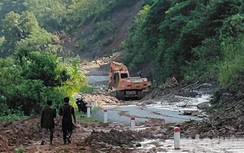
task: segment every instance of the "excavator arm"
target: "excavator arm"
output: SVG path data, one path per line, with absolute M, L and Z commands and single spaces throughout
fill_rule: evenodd
M 112 71 L 128 71 L 128 68 L 122 63 L 117 62 L 113 61 L 112 60 L 111 65 L 110 67 Z

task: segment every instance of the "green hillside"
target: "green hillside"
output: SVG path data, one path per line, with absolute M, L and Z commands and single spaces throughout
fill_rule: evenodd
M 193 0 L 154 0 L 147 4 L 141 9 L 140 14 L 134 22 L 130 30 L 130 34 L 124 45 L 124 49 L 126 53 L 125 61 L 131 68 L 136 69 L 140 65 L 146 66 L 146 62 L 151 68 L 150 77 L 157 82 L 166 78 L 174 76 L 179 80 L 183 80 L 192 82 L 198 80 L 207 81 L 212 80 L 221 82 L 225 86 L 235 85 L 240 76 L 243 72 L 244 37 L 244 2 L 241 0 L 213 0 L 209 1 Z

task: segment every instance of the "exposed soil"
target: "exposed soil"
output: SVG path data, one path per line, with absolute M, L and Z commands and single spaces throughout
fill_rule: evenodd
M 98 22 L 94 19 L 88 21 L 84 24 L 79 25 L 74 32 L 70 35 L 66 34 L 64 31 L 57 35 L 60 37 L 63 48 L 63 53 L 66 53 L 66 56 L 76 56 L 77 54 L 83 57 L 93 58 L 102 57 L 105 55 L 110 55 L 115 50 L 120 52 L 120 44 L 126 39 L 128 31 L 133 20 L 137 15 L 142 6 L 140 1 L 136 2 L 128 2 L 132 4 L 126 7 L 122 7 L 118 9 L 111 10 L 111 16 L 106 20 L 113 25 L 110 29 L 113 27 L 113 31 L 107 30 L 105 31 L 98 37 L 96 33 L 98 24 L 103 22 Z
M 54 145 L 49 146 L 48 141 L 48 135 L 43 146 L 40 143 L 40 137 L 39 118 L 35 117 L 22 121 L 17 121 L 10 123 L 1 123 L 0 142 L 0 152 L 13 152 L 16 148 L 21 149 L 22 147 L 24 151 L 29 153 L 38 152 L 52 153 L 69 152 L 73 153 L 82 152 L 101 152 L 99 151 L 108 152 L 130 152 L 131 147 L 132 148 L 136 149 L 137 142 L 146 138 L 167 138 L 166 130 L 164 135 L 156 136 L 160 133 L 163 133 L 159 130 L 154 130 L 158 127 L 151 127 L 149 121 L 146 125 L 149 127 L 147 129 L 139 132 L 129 130 L 128 126 L 124 125 L 110 124 L 106 124 L 102 123 L 98 125 L 94 125 L 80 124 L 76 127 L 72 139 L 72 143 L 68 145 L 63 145 L 62 138 L 61 128 L 60 123 L 60 119 L 57 120 L 57 125 L 55 130 L 54 141 Z M 163 130 L 164 124 L 159 119 L 156 123 L 155 121 L 152 122 L 154 126 L 157 124 L 161 126 Z

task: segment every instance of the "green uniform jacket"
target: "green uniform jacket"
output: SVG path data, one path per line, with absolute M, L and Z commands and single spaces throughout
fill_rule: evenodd
M 62 121 L 62 130 L 72 130 L 73 128 L 72 116 L 75 116 L 74 109 L 71 105 L 67 104 L 65 104 L 60 108 L 59 113 L 60 114 L 58 115 L 63 116 Z
M 45 128 L 49 129 L 54 128 L 55 125 L 54 120 L 55 116 L 56 118 L 56 110 L 50 107 L 51 106 L 47 106 L 42 110 L 41 117 L 41 128 Z

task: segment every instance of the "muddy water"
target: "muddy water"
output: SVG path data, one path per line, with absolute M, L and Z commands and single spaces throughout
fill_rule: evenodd
M 164 141 L 160 140 L 146 140 L 142 142 L 139 143 L 143 145 L 139 148 L 138 152 L 143 151 L 150 150 L 154 149 L 159 151 L 157 152 L 168 153 L 244 153 L 244 148 L 243 143 L 244 145 L 244 139 L 210 139 L 204 138 L 206 139 L 181 139 L 181 149 L 179 150 L 174 150 L 174 140 L 172 139 Z
M 161 119 L 165 120 L 165 122 L 170 123 L 170 122 L 179 123 L 192 120 L 200 120 L 203 118 L 199 117 L 201 114 L 200 110 L 197 109 L 196 105 L 200 103 L 209 101 L 210 99 L 210 95 L 202 95 L 201 97 L 191 98 L 184 97 L 180 97 L 181 101 L 172 102 L 162 101 L 164 102 L 159 101 L 155 101 L 151 104 L 150 104 L 143 106 L 131 105 L 117 106 L 111 105 L 105 106 L 108 110 L 108 121 L 111 122 L 115 122 L 119 123 L 128 124 L 130 123 L 130 118 L 131 116 L 135 116 L 136 120 L 136 122 L 144 122 L 154 118 Z M 96 116 L 99 120 L 103 121 L 103 118 L 104 114 L 102 109 L 101 111 L 97 112 Z M 184 107 L 182 107 L 183 103 L 185 106 L 186 102 L 188 104 Z M 187 111 L 188 114 L 194 114 L 192 115 L 185 115 Z
M 108 121 L 113 122 L 123 123 L 128 124 L 130 123 L 130 118 L 131 116 L 135 116 L 137 122 L 144 122 L 150 120 L 148 119 L 156 118 L 163 119 L 167 122 L 181 122 L 191 120 L 200 120 L 200 118 L 195 116 L 183 115 L 178 111 L 163 108 L 149 107 L 144 107 L 146 108 L 135 106 L 137 105 L 130 105 L 126 106 L 119 106 L 121 107 L 113 106 L 107 106 L 108 110 Z M 103 112 L 101 111 L 97 113 L 97 118 L 100 120 L 104 119 L 103 118 Z M 125 112 L 125 114 L 121 116 L 121 112 Z
M 88 83 L 93 85 L 94 84 L 101 82 L 108 81 L 109 79 L 109 77 L 107 76 L 88 76 Z

